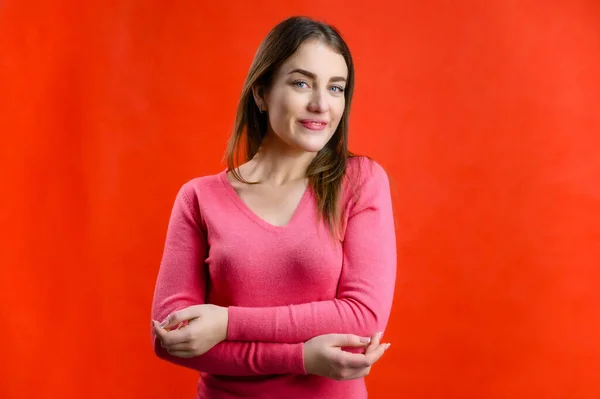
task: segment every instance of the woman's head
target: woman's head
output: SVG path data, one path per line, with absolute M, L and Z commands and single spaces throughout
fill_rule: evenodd
M 259 110 L 263 111 L 267 121 L 267 136 L 280 141 L 291 149 L 316 153 L 322 149 L 336 132 L 345 110 L 345 100 L 344 91 L 347 84 L 348 70 L 344 57 L 320 39 L 312 38 L 303 42 L 294 53 L 281 64 L 268 79 L 268 85 L 254 85 L 252 92 L 254 101 Z
M 332 229 L 336 224 L 338 192 L 346 169 L 348 154 L 348 120 L 354 85 L 354 69 L 350 51 L 338 32 L 329 25 L 303 17 L 292 17 L 281 22 L 270 31 L 259 47 L 246 79 L 238 107 L 235 127 L 227 149 L 228 167 L 236 178 L 243 181 L 234 169 L 239 163 L 239 152 L 244 150 L 246 162 L 254 157 L 266 136 L 273 140 L 278 140 L 291 150 L 311 153 L 315 155 L 307 170 L 307 175 L 316 195 L 319 208 Z

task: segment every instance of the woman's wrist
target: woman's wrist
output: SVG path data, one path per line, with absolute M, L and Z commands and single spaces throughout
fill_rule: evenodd
M 229 319 L 229 314 L 228 307 L 220 307 L 221 320 L 222 330 L 222 334 L 221 336 L 223 341 L 227 340 Z

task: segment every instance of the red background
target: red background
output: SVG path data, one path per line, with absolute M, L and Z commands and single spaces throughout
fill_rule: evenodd
M 176 191 L 189 178 L 222 170 L 221 159 L 245 75 L 258 45 L 270 28 L 288 15 L 303 14 L 331 22 L 342 31 L 356 58 L 357 84 L 351 127 L 351 149 L 372 156 L 387 168 L 394 182 L 399 254 L 397 294 L 385 340 L 394 344 L 367 379 L 372 398 L 448 399 L 503 398 L 600 398 L 600 3 L 596 1 L 330 1 L 216 1 L 4 1 L 0 2 L 0 262 L 1 343 L 0 392 L 1 398 L 109 398 L 194 397 L 196 373 L 156 359 L 150 347 L 150 304 L 170 210 Z

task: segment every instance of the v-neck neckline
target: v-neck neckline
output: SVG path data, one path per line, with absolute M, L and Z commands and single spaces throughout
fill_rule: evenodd
M 221 182 L 230 198 L 246 216 L 257 224 L 269 230 L 279 232 L 284 231 L 292 227 L 298 218 L 312 191 L 310 184 L 307 185 L 299 202 L 290 219 L 286 224 L 278 226 L 271 223 L 262 218 L 256 213 L 244 202 L 235 189 L 232 183 L 228 179 L 227 174 L 229 170 L 227 168 L 219 174 Z

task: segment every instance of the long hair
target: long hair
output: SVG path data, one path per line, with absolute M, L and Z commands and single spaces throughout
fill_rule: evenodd
M 228 143 L 226 152 L 227 166 L 237 181 L 253 184 L 244 180 L 235 169 L 240 163 L 240 155 L 244 154 L 243 161 L 249 161 L 257 153 L 267 132 L 268 122 L 268 113 L 260 113 L 253 96 L 252 87 L 269 88 L 275 74 L 283 63 L 296 52 L 305 41 L 313 39 L 319 40 L 344 57 L 348 70 L 348 74 L 344 92 L 345 100 L 345 108 L 338 126 L 331 139 L 317 154 L 307 169 L 306 175 L 316 198 L 320 218 L 324 220 L 332 236 L 338 236 L 341 231 L 341 215 L 339 203 L 339 196 L 346 171 L 348 158 L 354 156 L 348 150 L 348 138 L 349 114 L 354 86 L 354 68 L 351 54 L 347 45 L 335 28 L 325 23 L 312 20 L 306 17 L 291 17 L 281 22 L 270 31 L 260 45 L 252 63 L 244 85 L 238 106 L 234 129 Z

